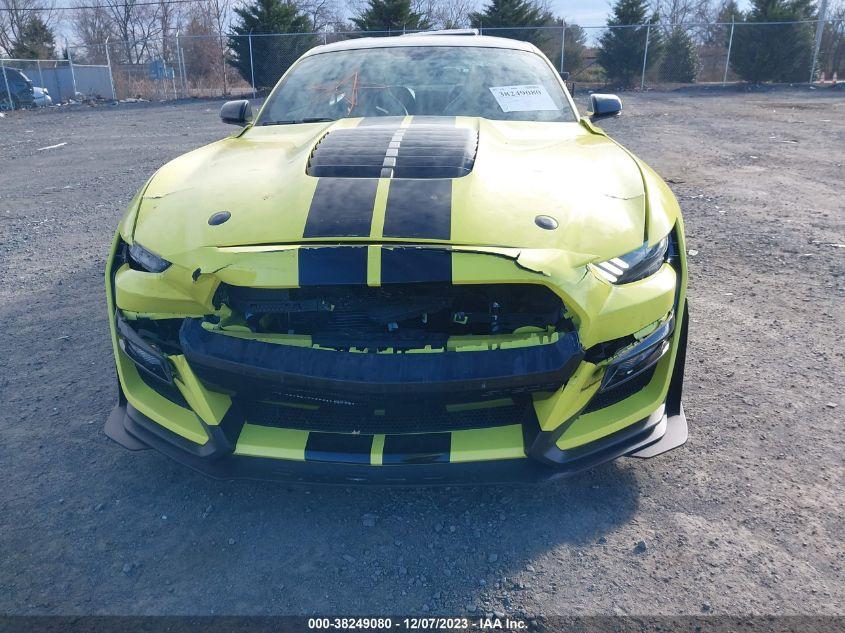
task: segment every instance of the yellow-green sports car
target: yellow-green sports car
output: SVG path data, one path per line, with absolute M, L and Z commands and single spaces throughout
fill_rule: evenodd
M 225 103 L 220 117 L 242 127 L 234 135 L 179 157 L 161 168 L 138 192 L 121 221 L 106 268 L 107 301 L 119 384 L 119 402 L 106 424 L 106 434 L 129 449 L 154 448 L 193 468 L 214 476 L 325 482 L 416 483 L 534 480 L 558 477 L 622 456 L 651 457 L 685 443 L 688 430 L 681 403 L 687 324 L 684 234 L 679 207 L 668 186 L 648 167 L 592 123 L 620 112 L 621 101 L 613 95 L 593 95 L 590 116 L 581 116 L 553 64 L 529 43 L 470 34 L 436 33 L 348 41 L 311 49 L 286 72 L 255 117 L 247 100 Z

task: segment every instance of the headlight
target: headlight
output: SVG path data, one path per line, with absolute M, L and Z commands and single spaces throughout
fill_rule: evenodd
M 161 351 L 142 338 L 122 317 L 119 310 L 115 311 L 115 320 L 118 337 L 118 343 L 123 352 L 135 363 L 138 368 L 143 370 L 163 381 L 172 384 L 173 377 L 169 361 Z
M 130 261 L 136 265 L 141 269 L 148 272 L 159 273 L 167 269 L 172 264 L 135 242 L 129 248 L 129 255 Z
M 592 270 L 611 283 L 616 284 L 624 284 L 640 280 L 657 272 L 666 260 L 669 242 L 668 235 L 649 248 L 647 242 L 639 248 L 624 255 L 602 262 L 588 265 Z
M 605 391 L 610 388 L 618 386 L 634 378 L 653 366 L 666 354 L 670 346 L 669 339 L 674 329 L 674 313 L 665 320 L 651 333 L 640 341 L 613 357 L 608 364 L 607 369 L 600 390 Z

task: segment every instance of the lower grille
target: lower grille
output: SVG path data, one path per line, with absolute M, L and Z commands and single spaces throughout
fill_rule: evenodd
M 502 426 L 522 423 L 533 415 L 533 408 L 528 398 L 521 402 L 508 405 L 451 412 L 444 407 L 421 408 L 415 407 L 411 410 L 388 410 L 378 411 L 364 406 L 323 406 L 311 409 L 270 402 L 238 399 L 237 403 L 248 422 L 263 426 L 325 432 L 375 434 L 399 434 L 441 432 Z
M 615 404 L 631 396 L 645 388 L 651 381 L 653 377 L 657 366 L 654 365 L 637 376 L 615 387 L 599 393 L 594 397 L 583 411 L 583 413 L 589 413 Z

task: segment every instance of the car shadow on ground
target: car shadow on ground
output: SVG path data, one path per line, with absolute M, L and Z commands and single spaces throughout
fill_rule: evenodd
M 273 612 L 276 597 L 273 587 L 284 596 L 277 606 L 297 605 L 308 614 L 337 609 L 356 614 L 404 612 L 424 613 L 440 607 L 465 612 L 473 607 L 484 611 L 487 591 L 509 592 L 516 601 L 520 592 L 536 590 L 535 581 L 542 583 L 545 566 L 558 564 L 561 544 L 580 551 L 605 543 L 605 535 L 635 517 L 640 494 L 633 463 L 612 463 L 574 477 L 538 485 L 500 485 L 414 488 L 291 486 L 271 482 L 215 481 L 189 471 L 159 455 L 147 452 L 123 455 L 115 464 L 136 482 L 135 498 L 159 499 L 174 495 L 209 500 L 205 509 L 194 504 L 193 517 L 183 522 L 178 541 L 198 544 L 196 553 L 181 551 L 184 559 L 203 558 L 203 582 L 238 581 L 246 574 L 265 579 L 254 587 L 256 602 L 242 604 L 245 611 Z M 214 557 L 201 556 L 201 550 L 215 551 Z M 357 587 L 353 593 L 341 588 L 352 583 Z
M 0 452 L 10 465 L 6 490 L 22 489 L 29 480 L 27 497 L 5 496 L 6 514 L 0 525 L 0 546 L 14 555 L 5 571 L 18 570 L 13 578 L 0 571 L 0 585 L 8 588 L 6 610 L 19 612 L 176 614 L 455 613 L 485 607 L 487 592 L 512 601 L 544 584 L 544 568 L 556 563 L 560 545 L 586 550 L 635 515 L 640 497 L 636 469 L 642 463 L 616 462 L 568 479 L 537 485 L 502 485 L 413 488 L 294 486 L 274 482 L 220 481 L 202 476 L 154 451 L 129 452 L 108 439 L 101 430 L 116 399 L 116 381 L 102 293 L 102 264 L 94 262 L 66 275 L 62 284 L 24 295 L 4 307 L 3 313 L 16 329 L 14 347 L 4 346 L 10 369 L 6 384 L 10 394 L 3 428 L 6 441 Z M 80 321 L 89 324 L 83 332 L 67 326 Z M 40 315 L 37 322 L 26 317 L 34 310 Z

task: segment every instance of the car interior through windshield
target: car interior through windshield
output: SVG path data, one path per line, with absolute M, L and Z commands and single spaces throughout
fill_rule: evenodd
M 257 124 L 270 125 L 334 120 L 349 117 L 416 116 L 468 116 L 492 119 L 554 122 L 576 120 L 555 73 L 541 57 L 529 51 L 468 46 L 404 47 L 372 48 L 316 54 L 302 59 L 272 94 Z

